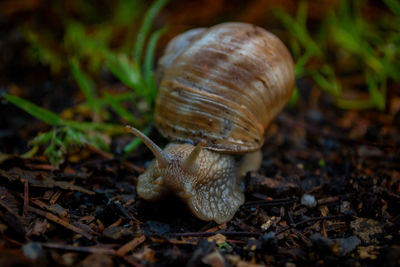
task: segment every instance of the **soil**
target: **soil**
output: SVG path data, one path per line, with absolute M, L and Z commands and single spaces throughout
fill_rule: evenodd
M 78 162 L 68 161 L 57 171 L 42 157 L 27 159 L 15 156 L 2 162 L 0 166 L 0 228 L 1 234 L 0 261 L 2 266 L 28 265 L 94 265 L 175 266 L 179 265 L 200 266 L 207 264 L 215 266 L 255 266 L 261 264 L 282 266 L 290 264 L 309 265 L 377 265 L 396 266 L 400 260 L 400 161 L 399 116 L 377 111 L 342 111 L 329 103 L 329 98 L 321 97 L 317 106 L 311 108 L 301 101 L 296 107 L 287 109 L 281 113 L 267 131 L 262 166 L 259 171 L 250 173 L 244 178 L 246 201 L 230 222 L 221 225 L 198 220 L 191 215 L 182 203 L 175 199 L 154 203 L 148 203 L 138 198 L 135 189 L 137 178 L 152 156 L 142 147 L 127 161 L 116 156 L 109 158 L 95 151 Z M 19 141 L 25 127 L 2 129 L 2 148 L 11 151 L 28 140 Z M 32 119 L 16 110 L 12 119 L 29 124 Z M 395 91 L 392 100 L 400 101 L 400 93 Z M 9 105 L 2 105 L 2 112 L 14 109 Z

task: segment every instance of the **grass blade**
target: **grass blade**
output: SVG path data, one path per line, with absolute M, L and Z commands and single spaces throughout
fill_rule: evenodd
M 118 55 L 108 54 L 106 63 L 108 68 L 120 81 L 130 88 L 134 89 L 141 88 L 140 83 L 140 72 L 137 67 L 134 66 L 129 60 L 127 56 L 123 54 Z
M 145 78 L 148 85 L 151 84 L 149 80 L 153 77 L 150 77 L 151 74 L 154 67 L 154 56 L 156 45 L 160 37 L 166 32 L 167 28 L 165 27 L 159 30 L 158 30 L 152 34 L 148 43 L 145 56 L 143 72 Z
M 63 120 L 57 114 L 43 108 L 42 108 L 31 102 L 22 98 L 13 95 L 7 94 L 3 95 L 6 99 L 6 100 L 15 105 L 36 118 L 45 122 L 53 126 L 55 126 L 59 125 L 63 123 Z
M 399 19 L 400 17 L 400 3 L 398 1 L 394 0 L 384 0 L 384 2 L 394 14 L 396 14 Z
M 64 124 L 66 125 L 74 128 L 81 131 L 99 131 L 103 133 L 110 134 L 108 135 L 119 134 L 124 133 L 124 127 L 120 125 L 108 123 L 89 122 L 75 121 L 65 121 Z
M 70 63 L 71 65 L 71 72 L 73 75 L 80 89 L 84 95 L 90 106 L 96 113 L 99 113 L 99 106 L 97 103 L 97 99 L 95 91 L 95 87 L 94 83 L 81 69 L 77 60 L 76 59 L 72 59 Z
M 154 56 L 156 45 L 161 35 L 165 33 L 166 29 L 166 27 L 163 28 L 157 31 L 152 34 L 148 43 L 145 55 L 144 65 L 143 70 L 143 74 L 145 81 L 147 85 L 146 95 L 145 95 L 148 105 L 152 107 L 153 106 L 157 91 L 156 84 L 154 78 L 154 74 L 153 70 L 154 66 Z
M 147 11 L 145 15 L 141 26 L 139 30 L 135 44 L 134 53 L 134 57 L 139 66 L 140 64 L 141 56 L 145 41 L 149 32 L 155 17 L 159 12 L 163 6 L 167 3 L 168 0 L 156 0 L 150 7 Z
M 137 126 L 139 124 L 138 123 L 137 119 L 133 116 L 132 112 L 129 111 L 124 108 L 119 101 L 109 94 L 109 93 L 105 93 L 105 99 L 109 105 L 113 108 L 115 112 L 127 122 L 127 123 L 132 124 Z

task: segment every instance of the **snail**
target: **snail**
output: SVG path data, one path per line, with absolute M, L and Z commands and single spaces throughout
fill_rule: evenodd
M 161 134 L 172 141 L 163 150 L 137 129 L 127 126 L 127 130 L 140 138 L 155 156 L 148 168 L 138 179 L 137 190 L 139 197 L 148 200 L 158 200 L 168 194 L 174 194 L 183 200 L 195 216 L 203 220 L 221 223 L 229 221 L 244 202 L 244 194 L 240 184 L 247 171 L 258 170 L 261 163 L 261 154 L 260 149 L 264 142 L 264 131 L 271 121 L 284 106 L 289 98 L 294 87 L 294 67 L 292 58 L 284 44 L 273 34 L 257 26 L 234 22 L 221 24 L 208 28 L 202 28 L 190 30 L 176 37 L 168 44 L 164 55 L 160 58 L 157 71 L 159 85 L 154 118 L 156 127 Z

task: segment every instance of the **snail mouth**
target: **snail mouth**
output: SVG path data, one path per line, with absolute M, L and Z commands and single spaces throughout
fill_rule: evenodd
M 185 201 L 190 199 L 191 197 L 192 199 L 192 194 L 186 191 L 182 191 L 178 193 L 177 196 L 182 199 L 185 200 Z
M 160 175 L 155 175 L 152 171 L 153 166 L 154 168 L 155 161 L 153 161 L 150 168 L 145 172 L 138 177 L 138 182 L 136 188 L 139 197 L 148 201 L 156 201 L 161 199 L 168 194 L 168 189 L 165 185 L 165 180 L 164 176 Z
M 154 185 L 158 186 L 162 186 L 164 184 L 164 180 L 162 176 L 160 176 L 154 180 Z
M 165 189 L 163 190 L 168 190 L 169 193 L 177 196 L 186 199 L 188 195 L 191 195 L 192 188 L 190 176 L 186 175 L 182 175 L 184 174 L 183 170 L 179 176 L 179 174 L 167 175 L 161 180 L 160 181 L 161 183 L 159 184 L 159 180 L 154 181 L 155 184 L 161 188 Z

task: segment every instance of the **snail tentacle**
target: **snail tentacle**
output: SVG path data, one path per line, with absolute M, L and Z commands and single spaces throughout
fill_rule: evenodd
M 150 139 L 140 131 L 137 129 L 131 126 L 127 125 L 128 126 L 125 126 L 126 131 L 127 131 L 133 134 L 141 140 L 152 152 L 157 159 L 158 161 L 159 166 L 162 168 L 166 167 L 169 163 L 170 162 L 170 158 L 168 154 L 166 153 Z
M 205 141 L 200 141 L 196 146 L 185 160 L 183 164 L 183 168 L 188 171 L 191 172 L 195 172 L 196 166 L 196 161 L 201 151 L 204 147 L 206 145 Z

